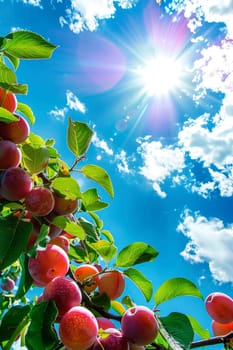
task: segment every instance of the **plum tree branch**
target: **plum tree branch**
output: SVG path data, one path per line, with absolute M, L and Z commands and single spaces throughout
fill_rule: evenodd
M 120 322 L 122 317 L 108 312 L 101 306 L 94 304 L 88 294 L 84 291 L 82 283 L 80 282 L 75 278 L 71 269 L 70 268 L 68 273 L 71 278 L 77 283 L 80 288 L 82 295 L 82 299 L 85 305 L 90 309 L 92 309 L 96 311 L 101 315 L 106 318 L 116 320 Z M 218 336 L 206 339 L 195 341 L 190 344 L 190 349 L 199 348 L 201 347 L 214 345 L 219 344 L 227 344 L 233 337 L 233 332 L 231 332 L 224 336 Z M 154 346 L 154 349 L 162 349 L 164 348 L 159 345 L 153 342 L 152 346 Z
M 73 274 L 73 273 L 70 268 L 68 273 L 71 278 L 77 283 L 80 288 L 82 295 L 82 299 L 86 306 L 96 311 L 104 317 L 111 319 L 116 320 L 120 322 L 122 317 L 108 312 L 102 307 L 93 303 L 91 299 L 87 293 L 83 290 L 83 284 L 76 280 L 76 279 Z M 199 348 L 201 347 L 214 345 L 219 344 L 227 344 L 229 340 L 233 338 L 233 332 L 231 332 L 224 336 L 218 336 L 206 339 L 204 339 L 192 342 L 190 346 L 190 349 Z M 163 349 L 158 344 L 154 343 L 153 342 L 152 346 L 154 346 L 154 349 Z
M 121 320 L 121 316 L 120 316 L 110 313 L 107 311 L 101 306 L 94 304 L 89 296 L 83 289 L 83 285 L 76 279 L 75 278 L 70 268 L 68 273 L 71 278 L 77 283 L 80 288 L 82 295 L 82 299 L 85 304 L 87 307 L 96 311 L 104 317 L 106 318 L 115 320 L 120 322 Z
M 205 339 L 193 342 L 192 343 L 190 347 L 191 348 L 196 348 L 206 346 L 214 345 L 224 343 L 222 344 L 227 344 L 233 337 L 233 332 L 231 332 L 223 336 L 218 336 L 207 339 Z
M 190 349 L 198 348 L 206 346 L 210 346 L 219 344 L 223 344 L 225 345 L 229 343 L 229 342 L 233 337 L 233 331 L 223 336 L 217 336 L 206 339 L 204 339 L 192 342 L 190 345 Z M 150 345 L 153 346 L 153 349 L 158 350 L 166 350 L 166 348 L 159 344 L 153 343 Z M 233 347 L 228 345 L 229 346 L 227 347 L 232 349 Z M 172 349 L 174 350 L 174 348 Z M 150 348 L 151 350 L 151 347 Z

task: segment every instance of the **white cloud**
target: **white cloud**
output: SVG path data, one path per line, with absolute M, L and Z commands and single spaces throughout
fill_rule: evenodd
M 214 118 L 207 114 L 201 116 L 194 120 L 189 120 L 178 134 L 179 142 L 179 146 L 188 154 L 191 159 L 199 162 L 203 167 L 207 169 L 212 180 L 205 184 L 203 183 L 199 188 L 200 194 L 206 195 L 207 191 L 211 191 L 218 188 L 221 196 L 231 196 L 233 193 L 233 93 L 229 93 L 223 100 L 222 106 L 218 114 L 216 114 Z M 198 191 L 198 186 L 194 186 L 192 191 Z
M 26 4 L 38 7 L 43 8 L 41 4 L 41 0 L 22 0 L 23 3 Z
M 55 108 L 49 112 L 49 116 L 50 115 L 56 119 L 60 121 L 64 121 L 67 111 L 68 113 L 68 108 L 64 107 L 65 108 L 61 108 L 59 109 L 56 105 Z
M 88 30 L 93 31 L 98 27 L 100 20 L 112 18 L 116 11 L 116 4 L 123 9 L 127 9 L 132 7 L 139 0 L 76 0 L 71 0 L 71 6 L 66 10 L 66 14 L 60 18 L 61 25 L 67 24 L 73 33 L 78 33 L 84 30 Z
M 200 58 L 195 61 L 194 62 L 193 68 L 195 75 L 194 81 L 196 84 L 194 99 L 198 99 L 204 96 L 209 90 L 226 94 L 232 92 L 233 80 L 233 26 L 233 0 L 213 0 L 209 1 L 203 0 L 172 0 L 166 8 L 182 14 L 188 19 L 188 25 L 191 31 L 195 32 L 197 28 L 202 26 L 205 22 L 220 24 L 219 33 L 221 33 L 220 27 L 225 28 L 225 32 L 222 30 L 222 37 L 226 36 L 220 41 L 219 37 L 216 37 L 216 41 L 212 46 L 209 40 L 204 40 L 204 32 L 201 37 L 197 35 L 196 40 L 203 37 L 203 44 L 206 43 L 206 47 L 200 51 Z M 195 42 L 195 37 L 191 41 Z
M 201 161 L 205 167 L 209 167 L 211 165 L 215 165 L 219 169 L 223 169 L 233 163 L 233 142 L 232 144 L 233 136 L 233 116 L 229 121 L 223 120 L 219 123 L 210 131 L 207 123 L 211 121 L 209 116 L 202 116 L 194 120 L 190 120 L 179 134 L 179 138 L 180 144 L 189 154 L 192 159 Z
M 139 173 L 152 183 L 153 188 L 160 197 L 166 197 L 166 192 L 162 191 L 161 186 L 167 178 L 173 176 L 177 176 L 177 174 L 181 173 L 184 167 L 184 153 L 182 149 L 170 146 L 163 146 L 160 141 L 151 141 L 147 138 L 148 139 L 137 139 L 140 145 L 137 151 L 141 156 L 143 161 L 143 165 L 139 169 Z
M 209 169 L 210 175 L 211 175 L 216 187 L 217 187 L 222 197 L 231 197 L 233 194 L 233 170 L 231 167 L 227 172 L 226 174 L 222 173 L 218 171 L 215 171 L 211 169 Z
M 196 89 L 198 92 L 201 91 L 201 97 L 209 90 L 216 92 L 220 92 L 226 94 L 232 92 L 233 80 L 233 44 L 232 40 L 224 40 L 218 45 L 213 45 L 206 48 L 201 51 L 201 58 L 195 61 L 194 65 L 195 75 L 195 80 L 197 84 Z
M 129 164 L 130 164 L 135 160 L 134 155 L 127 156 L 127 155 L 124 149 L 114 155 L 114 151 L 113 150 L 104 139 L 100 139 L 95 131 L 92 138 L 92 142 L 95 147 L 100 149 L 108 155 L 110 156 L 114 156 L 113 163 L 117 165 L 116 166 L 119 172 L 122 173 L 129 174 L 133 174 L 133 170 L 129 168 Z M 99 155 L 97 155 L 97 160 L 101 160 L 103 156 Z
M 121 8 L 125 9 L 129 9 L 133 7 L 137 2 L 139 0 L 115 0 L 115 3 L 119 5 Z
M 30 5 L 41 8 L 42 10 L 43 8 L 43 7 L 41 3 L 41 0 L 18 0 L 16 1 L 21 2 L 26 5 Z M 4 2 L 6 0 L 0 0 L 0 2 Z
M 60 121 L 64 121 L 69 110 L 69 109 L 72 110 L 78 111 L 82 113 L 84 113 L 86 112 L 86 108 L 84 104 L 80 101 L 78 97 L 75 95 L 69 90 L 67 90 L 66 93 L 66 106 L 61 108 L 58 108 L 56 105 L 53 110 L 51 110 L 48 114 L 56 119 Z
M 183 218 L 177 229 L 179 231 L 183 233 L 189 240 L 185 248 L 181 253 L 184 259 L 192 263 L 207 263 L 213 278 L 220 283 L 233 282 L 232 268 L 233 262 L 233 257 L 232 253 L 233 245 L 233 224 L 226 225 L 218 218 L 213 218 L 209 219 L 197 213 L 193 215 L 188 211 L 185 211 Z
M 215 0 L 207 1 L 203 0 L 201 1 L 199 0 L 201 8 L 202 8 L 203 14 L 206 21 L 211 22 L 221 23 L 222 22 L 226 24 L 229 36 L 233 37 L 233 25 L 232 21 L 233 11 L 233 0 Z
M 121 150 L 121 152 L 117 154 L 116 155 L 115 159 L 117 163 L 117 167 L 120 173 L 125 173 L 129 174 L 132 173 L 132 170 L 130 170 L 129 166 L 126 152 L 123 150 Z
M 233 37 L 233 24 L 232 20 L 233 10 L 233 0 L 213 0 L 209 1 L 205 0 L 173 0 L 167 7 L 173 11 L 184 12 L 185 17 L 190 20 L 190 27 L 195 32 L 196 28 L 201 26 L 203 21 L 221 23 L 225 23 L 228 34 L 229 37 Z
M 194 120 L 189 120 L 183 127 L 178 136 L 179 140 L 179 145 L 190 158 L 198 163 L 206 172 L 209 176 L 205 182 L 199 183 L 192 173 L 192 186 L 189 181 L 189 186 L 193 192 L 197 192 L 204 197 L 208 197 L 211 192 L 218 189 L 221 196 L 226 197 L 233 195 L 233 101 L 233 95 L 232 91 L 233 81 L 233 23 L 232 19 L 233 15 L 233 0 L 174 0 L 166 7 L 173 12 L 183 13 L 188 20 L 190 29 L 193 32 L 205 22 L 220 24 L 220 27 L 225 29 L 225 38 L 212 45 L 206 40 L 206 47 L 200 51 L 200 58 L 194 61 L 193 68 L 195 76 L 194 80 L 196 87 L 194 94 L 194 100 L 198 102 L 210 92 L 220 93 L 224 95 L 219 113 L 214 116 L 206 114 L 201 116 Z
M 123 9 L 129 9 L 133 7 L 139 0 L 70 0 L 70 4 L 67 6 L 67 1 L 63 0 L 53 0 L 59 3 L 63 3 L 66 5 L 66 9 L 64 15 L 60 15 L 59 22 L 61 26 L 68 25 L 71 31 L 75 33 L 79 33 L 84 30 L 93 31 L 97 29 L 101 20 L 113 18 L 117 10 L 117 6 Z M 27 5 L 36 6 L 42 8 L 41 0 L 18 0 Z
M 208 198 L 211 192 L 212 192 L 216 189 L 216 185 L 215 182 L 217 182 L 217 179 L 214 178 L 214 176 L 212 176 L 214 180 L 213 181 L 209 181 L 205 183 L 196 183 L 191 186 L 191 190 L 194 194 L 196 192 L 204 198 Z M 210 172 L 212 171 L 210 170 L 209 170 Z M 220 183 L 219 184 L 220 186 Z
M 93 143 L 95 147 L 102 149 L 104 152 L 110 156 L 114 155 L 113 154 L 113 150 L 110 148 L 105 140 L 101 139 L 97 136 L 96 131 L 93 135 L 92 139 L 92 143 Z
M 213 192 L 218 191 L 221 197 L 229 197 L 233 195 L 233 92 L 229 92 L 222 101 L 222 105 L 218 113 L 213 116 L 207 113 L 194 119 L 188 119 L 178 134 L 178 140 L 177 144 L 165 146 L 159 141 L 153 140 L 149 137 L 139 139 L 138 153 L 141 157 L 142 163 L 139 167 L 138 172 L 146 178 L 151 183 L 152 187 L 159 196 L 163 198 L 167 196 L 163 186 L 166 180 L 172 180 L 172 185 L 184 185 L 187 190 L 200 195 L 204 198 L 210 197 Z M 192 166 L 197 165 L 197 172 Z M 199 178 L 199 170 L 201 174 Z
M 74 93 L 69 90 L 67 90 L 66 93 L 67 102 L 67 106 L 72 110 L 79 111 L 82 113 L 84 113 L 86 112 L 86 108 L 85 106 Z

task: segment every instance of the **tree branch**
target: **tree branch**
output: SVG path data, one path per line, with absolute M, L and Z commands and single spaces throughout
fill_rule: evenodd
M 80 288 L 82 295 L 82 299 L 84 303 L 87 307 L 92 309 L 96 311 L 104 317 L 109 319 L 113 319 L 119 321 L 120 323 L 121 319 L 121 316 L 110 313 L 107 311 L 101 306 L 94 304 L 89 296 L 83 289 L 83 285 L 77 280 L 75 278 L 70 268 L 68 273 L 71 278 L 77 283 Z
M 190 348 L 196 348 L 206 346 L 214 345 L 224 343 L 224 344 L 228 343 L 229 340 L 233 338 L 233 332 L 231 332 L 224 336 L 218 336 L 207 339 L 196 341 L 191 344 Z
M 82 295 L 82 299 L 84 303 L 87 307 L 92 309 L 96 311 L 105 318 L 112 319 L 116 320 L 120 322 L 122 317 L 108 312 L 101 306 L 94 304 L 88 294 L 84 291 L 82 283 L 81 283 L 77 280 L 75 278 L 70 268 L 68 273 L 71 278 L 77 283 L 80 288 Z M 190 350 L 191 349 L 219 344 L 225 344 L 229 343 L 230 340 L 233 339 L 233 331 L 223 336 L 218 336 L 210 338 L 192 342 L 190 346 Z M 150 344 L 155 347 L 153 348 L 156 349 L 162 349 L 164 348 L 155 343 Z

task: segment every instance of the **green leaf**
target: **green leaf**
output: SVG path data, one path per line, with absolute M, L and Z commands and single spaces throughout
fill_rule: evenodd
M 44 170 L 48 163 L 49 159 L 49 154 L 47 148 L 42 146 L 40 147 L 36 147 L 31 144 L 25 144 L 22 146 L 23 162 L 27 169 L 30 174 L 37 174 Z
M 79 218 L 78 221 L 80 225 L 81 225 L 84 230 L 86 234 L 86 239 L 89 241 L 87 242 L 91 242 L 99 240 L 99 234 L 94 225 L 82 218 Z
M 88 178 L 96 182 L 106 190 L 109 195 L 113 198 L 114 196 L 114 192 L 111 180 L 107 172 L 101 167 L 94 165 L 93 165 L 90 164 L 83 167 L 82 166 L 81 172 Z
M 21 324 L 25 325 L 25 321 L 28 322 L 29 320 L 28 316 L 31 309 L 29 305 L 24 306 L 20 306 L 18 305 L 16 306 L 12 306 L 6 313 L 2 319 L 2 321 L 0 327 L 0 342 L 1 342 L 12 339 L 11 343 L 11 345 L 18 335 L 15 331 L 20 328 L 20 324 Z M 4 348 L 8 348 L 9 344 L 4 347 Z
M 26 254 L 22 254 L 20 257 L 21 273 L 20 279 L 17 292 L 15 297 L 16 301 L 17 299 L 21 299 L 27 292 L 31 286 L 33 282 L 33 280 L 28 270 L 28 261 L 29 259 L 27 255 Z
M 17 57 L 13 56 L 6 52 L 4 52 L 5 57 L 6 56 L 13 66 L 15 70 L 18 68 L 20 61 Z
M 32 224 L 29 222 L 22 221 L 12 216 L 5 217 L 0 217 L 0 233 L 1 231 L 0 240 L 0 271 L 10 265 L 17 260 L 26 246 L 29 238 L 29 236 L 32 230 Z
M 123 305 L 118 301 L 114 300 L 111 301 L 111 306 L 113 310 L 117 312 L 119 315 L 123 315 L 125 311 L 125 309 Z
M 116 262 L 116 266 L 121 267 L 127 267 L 135 265 L 140 263 L 152 261 L 157 257 L 158 253 L 153 247 L 143 242 L 134 242 L 121 250 L 118 255 L 117 258 Z
M 103 234 L 110 243 L 113 243 L 114 242 L 114 238 L 110 231 L 106 230 L 102 230 L 101 233 L 102 234 Z
M 132 268 L 130 268 L 124 271 L 124 275 L 125 275 L 132 280 L 141 291 L 143 294 L 146 300 L 148 301 L 151 299 L 153 291 L 153 286 L 152 282 L 147 279 L 141 272 L 136 269 Z
M 102 202 L 101 201 L 96 189 L 95 188 L 93 189 L 89 189 L 86 191 L 82 193 L 82 203 L 84 206 L 86 211 L 95 211 L 100 210 L 108 206 L 108 203 Z
M 19 119 L 15 116 L 10 112 L 4 108 L 2 107 L 0 107 L 0 121 L 2 121 L 8 123 L 15 121 L 16 121 Z
M 166 281 L 158 288 L 155 294 L 154 298 L 156 305 L 158 305 L 166 301 L 170 300 L 179 296 L 194 296 L 203 299 L 203 297 L 200 291 L 193 282 L 184 278 L 178 278 L 173 278 Z
M 31 322 L 27 332 L 25 340 L 26 340 L 26 345 L 29 350 L 53 350 L 58 345 L 59 341 L 56 332 L 54 328 L 54 322 L 56 318 L 57 314 L 57 309 L 54 302 L 42 302 L 34 306 L 31 312 Z
M 50 239 L 49 234 L 49 226 L 45 224 L 42 224 L 40 228 L 40 230 L 35 242 L 33 246 L 30 250 L 30 252 L 34 254 L 35 251 L 35 256 L 36 254 L 36 249 L 40 247 L 41 247 L 45 248 L 48 243 Z M 33 251 L 34 249 L 34 252 Z
M 82 197 L 82 196 L 78 182 L 75 179 L 71 177 L 59 177 L 52 181 L 52 187 L 54 191 L 54 192 L 58 194 L 58 196 L 68 199 L 74 200 Z
M 49 153 L 49 157 L 55 159 L 56 162 L 57 160 L 57 158 L 60 157 L 60 156 L 58 152 L 55 148 L 51 147 L 46 144 L 47 149 Z
M 77 237 L 82 240 L 85 239 L 85 232 L 81 225 L 80 225 L 77 223 L 70 221 L 67 217 L 63 216 L 58 216 L 53 219 L 52 224 L 61 228 L 71 234 Z
M 95 213 L 93 212 L 89 212 L 89 214 L 94 221 L 96 225 L 97 229 L 102 229 L 103 227 L 103 220 L 101 220 L 99 216 Z
M 189 315 L 187 315 L 188 318 L 190 322 L 195 333 L 203 339 L 207 339 L 211 337 L 211 335 L 209 331 L 207 330 L 209 329 L 204 329 L 198 321 L 193 317 Z
M 68 253 L 69 257 L 70 258 L 76 260 L 76 262 L 80 263 L 83 262 L 89 262 L 89 259 L 87 255 L 85 250 L 84 249 L 80 247 L 74 246 L 71 245 Z
M 4 37 L 0 37 L 0 49 L 2 49 L 4 42 L 5 38 Z
M 98 242 L 92 243 L 87 244 L 98 253 L 97 254 L 101 256 L 106 262 L 108 262 L 114 258 L 116 254 L 117 250 L 116 246 L 109 242 L 104 240 L 99 240 Z
M 28 141 L 35 146 L 46 146 L 45 141 L 42 137 L 38 135 L 31 132 L 30 133 L 28 137 Z
M 169 347 L 167 342 L 164 338 L 160 332 L 159 332 L 155 340 L 156 345 L 156 349 L 167 350 L 165 349 L 170 350 L 184 350 L 179 346 L 178 348 L 174 347 Z M 163 331 L 167 333 L 164 328 Z M 175 340 L 174 341 L 175 343 Z
M 160 327 L 160 331 L 170 346 L 171 349 L 175 349 L 180 347 L 184 349 L 189 349 L 194 337 L 194 333 L 192 327 L 188 318 L 186 315 L 179 313 L 174 312 L 172 313 L 166 317 L 160 317 L 159 320 L 163 327 Z
M 47 139 L 45 143 L 47 147 L 48 146 L 50 147 L 54 146 L 55 142 L 55 140 L 51 138 Z
M 126 307 L 127 309 L 132 307 L 136 305 L 135 304 L 130 296 L 127 295 L 122 298 L 122 302 Z
M 38 248 L 45 248 L 50 240 L 51 239 L 48 234 L 49 234 L 49 226 L 45 224 L 43 224 L 40 226 L 40 230 L 32 247 L 27 251 L 27 255 L 33 258 L 35 258 L 37 251 Z
M 82 122 L 76 122 L 72 121 L 69 117 L 69 121 L 67 135 L 67 140 L 68 146 L 72 153 L 77 157 L 79 157 L 85 154 L 90 144 L 93 133 L 93 131 L 89 128 L 87 124 Z
M 12 305 L 11 302 L 10 298 L 4 294 L 2 293 L 0 293 L 0 317 L 2 320 L 2 317 L 9 308 L 10 305 Z
M 28 90 L 28 86 L 25 84 L 12 83 L 12 84 L 5 83 L 0 81 L 0 87 L 2 87 L 4 89 L 16 94 L 25 94 L 23 95 L 27 94 Z
M 111 306 L 111 302 L 107 295 L 104 293 L 102 294 L 94 294 L 93 298 L 92 296 L 92 301 L 93 303 L 102 307 L 106 310 L 109 310 Z
M 3 208 L 8 208 L 14 210 L 20 210 L 24 208 L 24 207 L 21 203 L 13 202 L 8 202 L 4 204 Z
M 20 112 L 29 120 L 29 122 L 32 124 L 34 124 L 35 120 L 35 117 L 31 108 L 31 107 L 26 104 L 19 102 L 17 104 L 17 110 L 15 111 Z
M 10 84 L 15 84 L 17 82 L 15 73 L 7 66 L 3 63 L 0 60 L 0 82 Z
M 41 59 L 46 58 L 44 59 L 50 58 L 53 52 L 56 48 L 56 46 L 50 43 L 41 36 L 33 32 L 24 30 L 20 30 L 11 33 L 6 36 L 4 42 L 4 46 L 3 44 L 4 51 L 7 55 L 11 55 L 21 59 Z
M 99 257 L 95 250 L 94 251 L 91 247 L 84 243 L 85 249 L 87 253 L 88 257 L 88 263 L 96 263 Z

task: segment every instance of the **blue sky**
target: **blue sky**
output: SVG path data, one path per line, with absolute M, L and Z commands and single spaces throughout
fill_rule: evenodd
M 233 230 L 232 205 L 233 183 L 233 37 L 233 0 L 165 0 L 160 7 L 153 0 L 56 0 L 0 0 L 0 23 L 2 36 L 15 29 L 25 29 L 37 32 L 53 43 L 59 45 L 51 60 L 22 62 L 18 70 L 18 80 L 29 85 L 29 94 L 18 98 L 31 106 L 38 121 L 31 129 L 45 138 L 54 137 L 61 156 L 68 162 L 74 160 L 65 145 L 66 128 L 68 117 L 86 122 L 96 131 L 88 156 L 88 161 L 102 166 L 110 173 L 115 189 L 115 198 L 109 208 L 100 213 L 105 223 L 105 228 L 111 230 L 118 246 L 122 247 L 134 241 L 144 241 L 154 246 L 160 253 L 156 261 L 148 266 L 142 266 L 142 271 L 153 281 L 155 288 L 168 278 L 179 276 L 189 278 L 199 286 L 204 296 L 213 291 L 223 291 L 233 296 L 232 287 L 233 278 L 232 271 Z M 180 303 L 178 299 L 173 303 L 164 305 L 162 312 L 183 311 L 194 316 L 206 327 L 210 328 L 210 322 L 200 301 L 186 299 Z M 82 189 L 91 184 L 81 180 Z M 142 297 L 133 289 L 135 299 Z M 103 199 L 108 200 L 105 194 L 100 192 Z

